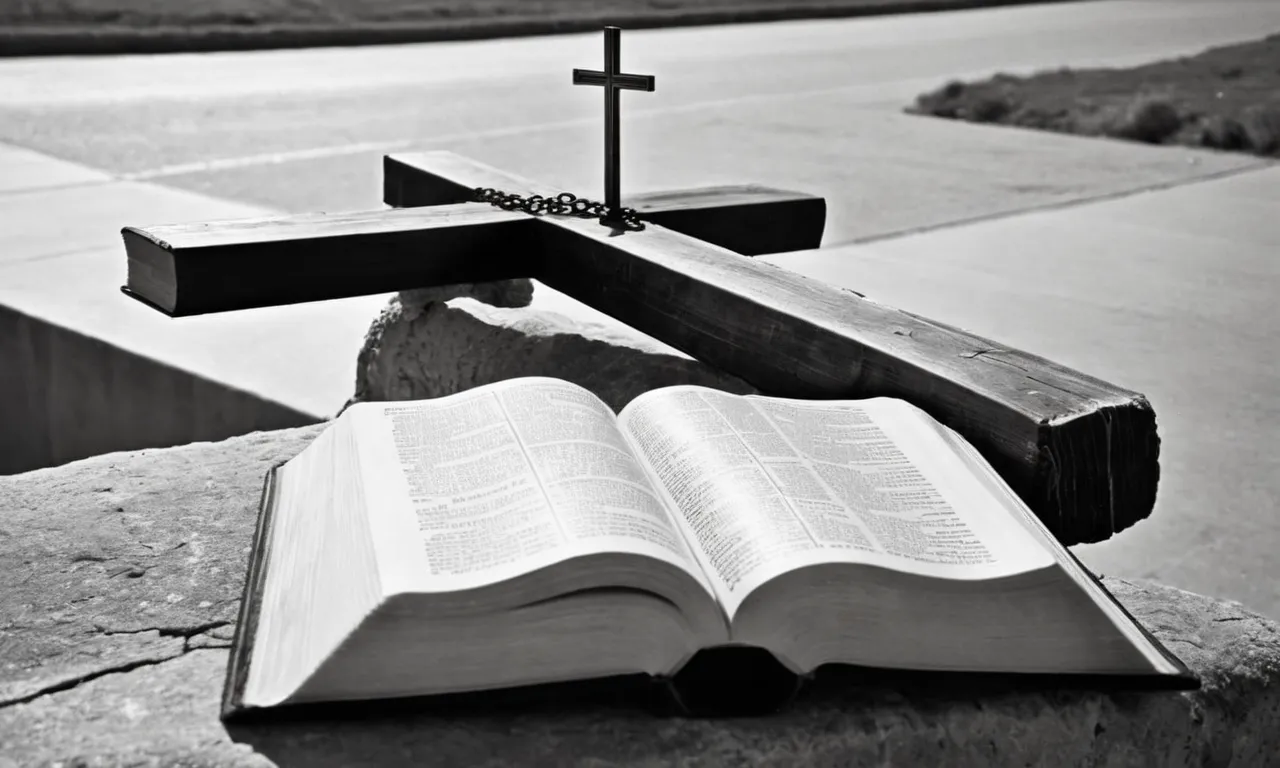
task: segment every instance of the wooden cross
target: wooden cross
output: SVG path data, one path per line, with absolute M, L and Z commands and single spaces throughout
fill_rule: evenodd
M 922 408 L 971 442 L 1064 544 L 1102 540 L 1148 516 L 1153 509 L 1159 473 L 1155 415 L 1145 397 L 1038 357 L 743 256 L 817 248 L 825 225 L 825 202 L 820 197 L 755 186 L 725 187 L 649 194 L 628 201 L 647 219 L 645 229 L 620 238 L 582 218 L 533 215 L 472 202 L 476 188 L 495 188 L 518 194 L 555 196 L 556 190 L 444 151 L 384 158 L 384 201 L 396 209 L 338 214 L 314 214 L 123 229 L 128 265 L 126 293 L 169 315 L 180 316 L 373 294 L 414 288 L 532 277 L 775 396 L 817 399 L 898 396 Z
M 620 27 L 607 26 L 604 30 L 604 71 L 573 69 L 573 85 L 603 85 L 605 110 L 604 133 L 605 160 L 604 171 L 605 201 L 607 211 L 602 223 L 612 225 L 621 222 L 620 165 L 621 156 L 620 143 L 620 90 L 633 90 L 651 92 L 655 90 L 655 80 L 653 76 L 622 73 L 620 59 Z
M 629 201 L 648 221 L 645 230 L 618 237 L 580 217 L 533 216 L 469 201 L 478 186 L 552 196 L 556 190 L 444 151 L 387 157 L 384 162 L 384 201 L 398 209 L 346 214 L 311 214 L 222 222 L 123 229 L 129 269 L 125 292 L 172 317 L 364 295 L 411 288 L 532 277 L 774 395 L 807 398 L 901 397 L 923 408 L 971 441 L 1065 544 L 1101 540 L 1147 516 L 1154 506 L 1159 446 L 1153 411 L 1143 397 L 1040 358 L 742 256 L 816 248 L 824 228 L 825 202 L 819 197 L 753 186 L 704 189 L 646 195 Z

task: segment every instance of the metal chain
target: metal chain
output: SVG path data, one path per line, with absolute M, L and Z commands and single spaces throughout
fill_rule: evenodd
M 491 188 L 476 188 L 474 192 L 476 202 L 488 203 L 504 210 L 518 210 L 535 216 L 548 215 L 576 216 L 582 218 L 598 218 L 604 223 L 618 226 L 633 231 L 642 231 L 645 227 L 640 215 L 635 209 L 624 207 L 620 209 L 618 219 L 614 221 L 609 219 L 609 209 L 605 204 L 576 196 L 571 193 L 563 192 L 551 198 L 536 194 L 528 197 Z

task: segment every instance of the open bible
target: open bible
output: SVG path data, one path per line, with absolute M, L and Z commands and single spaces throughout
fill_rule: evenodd
M 1197 685 L 1187 668 L 1141 628 L 1051 535 L 968 442 L 902 400 L 812 401 L 735 395 L 688 385 L 645 392 L 616 414 L 584 388 L 548 377 L 498 382 L 436 400 L 354 404 L 301 453 L 269 473 L 224 695 L 223 716 L 294 703 L 415 696 L 640 673 L 672 677 L 701 649 L 743 645 L 765 649 L 799 677 L 828 662 L 899 669 L 1136 676 L 1169 688 Z

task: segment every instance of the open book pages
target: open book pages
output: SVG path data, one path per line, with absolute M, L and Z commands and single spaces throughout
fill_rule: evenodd
M 616 417 L 603 403 L 580 387 L 555 379 L 523 377 L 432 401 L 360 404 L 349 409 L 369 497 L 383 582 L 387 590 L 451 592 L 506 580 L 570 556 L 610 550 L 635 553 L 679 564 L 711 589 L 730 618 L 745 593 L 775 574 L 817 562 L 858 562 L 955 579 L 987 579 L 1053 566 L 1055 559 L 1023 525 L 1011 525 L 1005 500 L 995 496 L 920 410 L 896 399 L 820 402 L 737 396 L 697 387 L 670 387 L 640 395 Z M 458 533 L 459 521 L 473 516 L 484 522 Z
M 369 500 L 381 577 L 387 591 L 454 593 L 505 581 L 573 557 L 606 553 L 628 553 L 665 562 L 683 571 L 709 592 L 709 583 L 645 470 L 618 429 L 613 411 L 589 391 L 567 382 L 546 378 L 524 378 L 500 382 L 432 401 L 357 404 L 347 411 L 359 444 L 360 468 L 370 492 Z
M 263 580 L 260 624 L 247 677 L 264 700 L 285 698 L 310 668 L 348 666 L 342 685 L 395 676 L 395 669 L 358 667 L 356 646 L 371 654 L 366 628 L 380 626 L 383 657 L 397 643 L 430 644 L 440 671 L 431 685 L 405 688 L 411 692 L 488 687 L 623 672 L 671 673 L 699 648 L 736 643 L 763 646 L 798 673 L 829 661 L 900 667 L 1013 671 L 1179 672 L 1072 559 L 969 444 L 918 409 L 900 400 L 812 401 L 732 395 L 701 387 L 671 387 L 645 393 L 616 414 L 584 388 L 552 378 L 513 379 L 430 401 L 356 404 L 280 472 L 278 513 L 266 546 L 274 559 Z M 484 661 L 478 647 L 509 642 L 512 669 Z M 321 672 L 311 676 L 315 696 L 330 696 L 334 686 Z M 451 657 L 442 650 L 453 637 L 459 646 Z M 521 676 L 517 663 L 538 669 Z
M 646 393 L 624 409 L 618 422 L 654 473 L 686 536 L 700 545 L 694 549 L 731 616 L 745 595 L 775 575 L 809 565 L 839 562 L 867 564 L 949 579 L 991 579 L 1051 566 L 1055 559 L 1020 525 L 1011 525 L 1008 515 L 962 459 L 928 424 L 932 419 L 904 401 L 884 398 L 857 401 L 807 401 L 738 396 L 692 387 L 677 387 Z

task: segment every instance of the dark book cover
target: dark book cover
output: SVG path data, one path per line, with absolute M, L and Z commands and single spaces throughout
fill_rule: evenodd
M 1201 684 L 1199 677 L 1180 659 L 1175 655 L 1140 622 L 1136 620 L 1126 607 L 1108 590 L 1099 578 L 1089 569 L 1066 547 L 1061 547 L 1062 552 L 1066 554 L 1075 569 L 1064 569 L 1074 578 L 1085 578 L 1101 591 L 1105 598 L 1118 608 L 1123 615 L 1161 655 L 1165 659 L 1179 670 L 1177 674 L 1153 675 L 1132 675 L 1116 676 L 1127 680 L 1127 685 L 1131 687 L 1168 688 L 1179 690 L 1197 690 Z
M 227 719 L 243 711 L 243 695 L 249 669 L 261 609 L 263 588 L 271 557 L 270 539 L 278 497 L 277 474 L 285 462 L 281 462 L 270 469 L 265 475 L 257 523 L 249 554 L 247 574 L 243 590 L 237 624 L 231 647 L 221 707 L 221 718 Z

